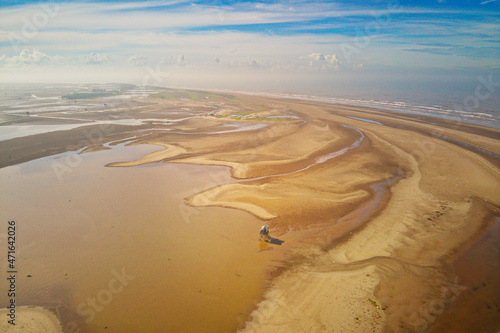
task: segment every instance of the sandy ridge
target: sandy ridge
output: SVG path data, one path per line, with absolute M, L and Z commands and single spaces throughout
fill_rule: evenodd
M 114 162 L 105 166 L 112 167 L 128 167 L 141 165 L 151 163 L 159 162 L 165 159 L 177 156 L 185 153 L 186 151 L 184 148 L 173 145 L 165 144 L 166 143 L 151 142 L 150 144 L 162 145 L 165 149 L 153 152 L 145 155 L 141 158 L 137 160 L 124 162 Z
M 421 166 L 411 154 L 399 147 L 400 143 L 389 142 L 369 132 L 371 139 L 376 140 L 398 155 L 401 163 L 409 169 L 408 176 L 391 188 L 392 198 L 380 215 L 370 221 L 363 230 L 332 250 L 316 257 L 312 264 L 303 265 L 278 278 L 268 292 L 261 306 L 251 314 L 252 318 L 243 332 L 300 331 L 305 327 L 312 327 L 318 330 L 337 330 L 344 332 L 399 330 L 418 331 L 422 326 L 422 320 L 417 313 L 425 302 L 433 299 L 433 290 L 447 287 L 447 282 L 453 279 L 446 267 L 440 267 L 443 257 L 465 243 L 484 226 L 480 223 L 470 223 L 474 219 L 471 213 L 481 204 L 471 200 L 464 202 L 453 202 L 424 191 L 419 187 L 422 177 Z M 422 222 L 431 220 L 425 216 L 438 209 L 448 216 L 438 225 L 422 228 Z M 376 310 L 375 318 L 367 316 L 366 303 L 370 300 L 389 308 L 385 311 Z M 491 171 L 496 169 L 481 157 L 465 152 L 467 158 L 479 161 L 484 169 Z M 370 282 L 363 280 L 364 271 L 359 271 L 358 262 L 366 266 L 373 265 L 369 274 Z M 330 317 L 321 316 L 325 308 L 338 315 Z M 399 258 L 388 266 L 381 258 Z M 493 182 L 498 181 L 498 168 L 497 174 L 488 172 Z M 314 295 L 314 301 L 301 302 L 307 295 Z M 464 153 L 459 149 L 451 149 L 452 155 Z M 412 282 L 414 287 L 411 291 L 407 290 L 407 282 Z M 499 203 L 500 197 L 489 197 Z M 345 280 L 346 269 L 351 279 Z M 362 323 L 357 322 L 362 317 Z M 341 304 L 336 303 L 340 298 Z M 350 308 L 345 312 L 344 307 Z

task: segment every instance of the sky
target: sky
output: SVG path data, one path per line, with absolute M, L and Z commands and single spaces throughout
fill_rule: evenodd
M 18 1 L 3 0 L 0 4 L 0 82 L 125 82 L 145 85 L 253 89 L 279 89 L 285 87 L 299 91 L 315 85 L 341 88 L 362 81 L 375 85 L 386 80 L 418 80 L 430 76 L 447 83 L 464 77 L 471 81 L 479 75 L 495 74 L 495 81 L 500 68 L 500 0 L 414 0 L 363 1 L 359 0 L 234 1 L 226 0 L 200 1 L 168 0 L 133 1 Z

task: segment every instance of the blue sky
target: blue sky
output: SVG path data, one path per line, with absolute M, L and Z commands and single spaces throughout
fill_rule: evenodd
M 394 74 L 411 76 L 426 72 L 467 73 L 494 72 L 500 69 L 500 0 L 456 1 L 447 0 L 425 1 L 346 1 L 217 1 L 152 0 L 146 1 L 1 1 L 0 10 L 0 81 L 120 81 L 164 85 L 195 85 L 199 82 L 215 79 L 227 82 L 234 80 L 267 78 L 276 80 L 286 78 L 338 77 Z

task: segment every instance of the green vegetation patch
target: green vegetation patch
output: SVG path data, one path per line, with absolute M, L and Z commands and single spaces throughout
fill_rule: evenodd
M 223 98 L 229 100 L 233 100 L 233 101 L 238 99 L 236 96 L 228 94 L 217 93 L 205 92 L 203 91 L 189 90 L 189 92 L 208 97 L 211 101 L 212 100 L 219 98 Z
M 256 111 L 251 111 L 252 110 L 248 111 L 241 111 L 235 114 L 243 116 L 248 115 L 250 115 L 256 113 Z
M 382 307 L 378 304 L 377 303 L 376 301 L 369 299 L 368 299 L 375 308 L 380 309 L 385 311 L 387 308 L 386 306 Z
M 232 95 L 226 94 L 222 94 L 209 92 L 194 90 L 178 90 L 170 89 L 151 95 L 151 97 L 158 98 L 167 99 L 184 98 L 195 101 L 203 100 L 207 99 L 211 101 L 217 100 L 224 99 L 232 101 L 237 101 L 238 99 L 237 97 Z

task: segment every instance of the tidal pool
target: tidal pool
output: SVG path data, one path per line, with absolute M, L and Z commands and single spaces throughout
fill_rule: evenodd
M 263 294 L 266 271 L 276 251 L 259 251 L 258 233 L 262 222 L 248 213 L 234 209 L 189 207 L 184 204 L 184 198 L 197 192 L 232 180 L 227 168 L 221 167 L 157 163 L 132 168 L 112 168 L 103 166 L 111 162 L 135 159 L 160 148 L 152 145 L 127 146 L 120 144 L 109 150 L 83 154 L 66 153 L 0 169 L 0 215 L 4 225 L 0 231 L 0 244 L 5 247 L 8 220 L 16 220 L 17 306 L 37 305 L 53 309 L 59 316 L 66 331 L 97 332 L 217 332 L 234 331 L 243 324 Z M 8 280 L 1 279 L 0 290 L 6 290 Z M 0 267 L 6 269 L 7 259 L 1 256 Z M 0 307 L 6 307 L 8 299 L 1 297 Z

